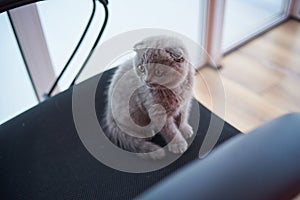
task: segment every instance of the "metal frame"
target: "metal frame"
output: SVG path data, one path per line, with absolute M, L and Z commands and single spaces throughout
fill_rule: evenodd
M 217 68 L 221 68 L 221 60 L 222 54 L 221 49 L 221 45 L 223 29 L 223 19 L 225 8 L 225 0 L 207 0 L 206 7 L 207 5 L 207 10 L 206 17 L 204 43 L 205 49 L 208 57 L 205 58 L 206 62 L 206 66 L 207 65 Z
M 300 20 L 300 0 L 294 0 L 292 5 L 291 8 L 291 13 L 292 17 L 296 18 L 296 19 Z
M 70 86 L 71 88 L 76 82 L 76 81 L 84 69 L 89 60 L 92 55 L 102 36 L 107 24 L 108 20 L 109 13 L 108 10 L 108 6 L 107 8 L 108 1 L 106 0 L 99 0 L 104 9 L 105 16 L 104 19 L 102 26 L 94 43 L 88 55 L 84 61 L 84 62 L 71 83 Z
M 42 0 L 1 0 L 0 3 L 0 13 L 6 11 L 19 7 L 24 6 L 24 5 L 34 3 L 40 1 L 44 1 Z
M 33 84 L 33 88 L 35 89 L 39 101 L 43 101 L 43 94 L 50 88 L 51 84 L 55 78 L 55 74 L 53 68 L 51 60 L 46 42 L 43 32 L 37 9 L 36 4 L 29 4 L 20 8 L 16 8 L 8 11 L 9 18 L 17 40 L 24 62 L 27 67 L 28 73 Z
M 76 47 L 58 77 L 56 78 L 46 42 L 43 31 L 36 4 L 31 4 L 16 8 L 8 11 L 9 18 L 17 40 L 25 64 L 33 87 L 40 102 L 52 96 L 52 93 L 57 93 L 60 89 L 56 86 L 77 52 L 89 28 L 95 14 L 95 4 L 96 0 L 92 0 L 93 4 L 92 12 L 86 27 Z M 73 85 L 81 72 L 99 41 L 106 25 L 108 16 L 107 1 L 105 0 L 97 0 L 104 6 L 105 14 L 105 18 L 103 26 L 90 52 L 83 65 L 75 77 L 71 85 Z
M 284 15 L 269 23 L 257 30 L 251 33 L 246 36 L 241 40 L 233 44 L 225 49 L 222 49 L 223 25 L 224 16 L 225 12 L 225 8 L 226 0 L 207 0 L 207 10 L 205 28 L 206 28 L 205 33 L 205 49 L 209 56 L 206 60 L 206 64 L 214 68 L 218 69 L 222 67 L 221 62 L 222 56 L 227 54 L 233 51 L 269 30 L 277 25 L 281 24 L 283 22 L 288 19 L 291 14 L 293 10 L 293 5 L 297 2 L 298 8 L 300 0 L 288 0 L 288 1 L 285 5 L 284 11 Z
M 49 91 L 49 92 L 44 95 L 45 99 L 46 98 L 52 97 L 51 96 L 61 78 L 70 64 L 78 50 L 81 45 L 84 38 L 85 38 L 86 34 L 90 27 L 91 23 L 93 20 L 95 15 L 96 7 L 96 0 L 92 0 L 93 5 L 92 7 L 92 11 L 90 17 L 83 33 L 72 54 L 71 55 L 60 73 L 54 82 Z

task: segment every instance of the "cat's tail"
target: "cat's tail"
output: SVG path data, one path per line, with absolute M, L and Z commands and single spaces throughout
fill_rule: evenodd
M 146 140 L 146 139 L 134 137 L 128 134 L 123 131 L 113 122 L 106 127 L 108 132 L 107 136 L 114 144 L 123 149 L 130 152 L 138 154 L 136 155 L 145 159 L 155 159 L 153 160 L 161 159 L 165 156 L 165 152 L 163 148 L 153 143 Z

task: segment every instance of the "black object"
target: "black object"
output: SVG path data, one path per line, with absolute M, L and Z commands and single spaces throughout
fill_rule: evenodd
M 211 155 L 204 160 L 200 160 L 185 168 L 166 180 L 161 184 L 157 185 L 139 198 L 142 199 L 213 199 L 248 200 L 261 199 L 268 200 L 291 199 L 297 195 L 300 191 L 300 113 L 296 114 L 289 114 L 274 120 L 256 129 L 248 134 L 233 138 L 230 141 L 216 149 Z
M 43 1 L 41 0 L 0 0 L 0 13 L 12 9 L 32 3 L 40 1 Z
M 48 93 L 44 95 L 44 96 L 45 99 L 49 98 L 56 87 L 59 81 L 66 70 L 73 59 L 73 58 L 77 52 L 79 48 L 80 47 L 82 42 L 85 37 L 87 32 L 94 17 L 96 8 L 96 0 L 92 0 L 93 4 L 92 11 L 89 19 L 84 31 L 82 35 L 73 52 L 65 65 L 60 73 L 51 87 Z
M 96 0 L 92 0 L 93 4 L 93 6 L 91 14 L 87 24 L 83 33 L 75 48 L 70 57 L 63 68 L 61 72 L 56 79 L 50 89 L 49 92 L 44 94 L 43 96 L 46 100 L 47 99 L 52 96 L 51 95 L 56 87 L 59 81 L 65 72 L 78 50 L 82 43 L 83 39 L 84 39 L 92 21 L 94 17 L 95 13 L 96 5 L 95 6 Z M 107 24 L 108 18 L 108 10 L 107 6 L 108 4 L 108 0 L 97 0 L 103 5 L 105 13 L 105 17 L 103 23 L 103 24 L 90 52 L 80 69 L 78 73 L 76 75 L 71 84 L 71 87 L 75 82 L 84 68 L 93 52 L 99 41 L 102 35 Z M 44 1 L 42 0 L 0 0 L 0 13 L 6 11 L 32 3 L 33 3 L 40 1 Z
M 76 131 L 72 114 L 72 88 L 53 97 L 0 126 L 0 199 L 130 199 L 140 194 L 155 183 L 159 182 L 168 175 L 173 173 L 178 169 L 198 158 L 198 152 L 204 138 L 209 125 L 212 113 L 203 106 L 199 104 L 201 118 L 199 122 L 199 128 L 194 141 L 188 150 L 177 160 L 170 165 L 157 171 L 137 174 L 123 172 L 110 168 L 96 160 L 86 149 L 83 145 Z M 105 94 L 110 79 L 114 71 L 114 69 L 104 73 L 97 87 L 96 98 L 96 111 L 100 121 L 105 105 Z M 225 125 L 217 145 L 238 134 L 240 132 L 225 122 Z M 91 81 L 95 81 L 96 76 L 74 87 L 82 88 Z M 183 183 L 184 186 L 189 183 Z
M 82 43 L 82 42 L 85 37 L 88 30 L 93 19 L 95 14 L 96 5 L 96 0 L 91 0 L 93 1 L 93 5 L 92 12 L 90 16 L 89 20 L 82 35 L 73 52 L 67 62 L 63 68 L 61 72 L 51 87 L 49 91 L 45 96 L 46 97 L 45 99 L 49 98 L 56 87 L 59 81 L 66 70 L 73 59 L 73 58 L 77 52 Z M 89 53 L 89 54 L 81 67 L 79 71 L 73 80 L 71 84 L 71 86 L 74 85 L 75 82 L 84 68 L 93 52 L 99 41 L 102 35 L 107 24 L 108 18 L 108 7 L 107 9 L 108 1 L 106 0 L 99 0 L 99 2 L 103 5 L 105 13 L 105 17 L 103 23 L 103 24 L 97 37 L 92 48 Z
M 108 5 L 108 0 L 98 0 L 101 1 L 102 4 Z
M 103 33 L 108 21 L 108 9 L 107 7 L 108 1 L 102 0 L 102 1 L 100 0 L 100 1 L 102 4 L 105 12 L 105 16 L 102 27 L 89 53 L 83 64 L 74 78 L 70 86 L 70 87 L 74 85 L 77 79 L 85 67 L 90 58 L 94 51 Z

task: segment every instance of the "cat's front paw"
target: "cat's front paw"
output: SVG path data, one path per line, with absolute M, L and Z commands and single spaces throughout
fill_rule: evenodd
M 170 152 L 172 152 L 176 154 L 181 154 L 185 152 L 187 150 L 188 146 L 188 145 L 184 138 L 182 138 L 182 136 L 178 138 L 174 138 L 168 145 L 168 148 Z
M 144 145 L 143 150 L 144 148 L 145 153 L 139 153 L 139 155 L 145 159 L 158 160 L 163 159 L 161 158 L 165 157 L 165 150 L 161 147 L 157 145 L 152 143 L 153 142 L 145 142 Z
M 180 128 L 180 130 L 182 134 L 185 139 L 191 138 L 194 133 L 192 127 L 188 124 L 183 124 Z
M 164 158 L 165 156 L 165 152 L 163 148 L 159 148 L 161 149 L 158 149 L 152 152 L 144 153 L 139 153 L 138 156 L 144 159 L 149 160 L 160 160 Z

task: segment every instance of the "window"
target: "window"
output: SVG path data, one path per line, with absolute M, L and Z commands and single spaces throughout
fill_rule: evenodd
M 226 0 L 223 36 L 222 49 L 225 51 L 229 50 L 267 28 L 268 28 L 281 21 L 287 17 L 286 12 L 288 5 L 289 1 L 283 0 L 263 0 L 265 1 L 257 0 Z
M 0 78 L 0 89 L 1 93 L 0 104 L 0 124 L 15 116 L 33 106 L 38 103 L 37 97 L 24 63 L 20 51 L 7 15 L 5 12 L 0 15 Z
M 172 30 L 187 36 L 200 44 L 204 30 L 201 29 L 201 25 L 204 14 L 204 1 L 193 0 L 188 3 L 181 0 L 159 0 L 147 1 L 133 0 L 127 1 L 119 0 L 109 1 L 110 15 L 107 27 L 101 40 L 102 42 L 122 33 L 133 30 L 145 28 L 158 28 Z M 92 8 L 92 1 L 55 0 L 40 2 L 37 5 L 42 26 L 56 75 L 60 73 L 76 45 L 84 29 L 90 15 Z M 96 16 L 91 25 L 91 29 L 88 33 L 86 39 L 59 84 L 60 89 L 63 90 L 68 88 L 76 73 L 84 61 L 91 48 L 93 40 L 96 38 L 103 21 L 103 8 L 97 3 Z M 85 70 L 94 70 L 86 77 L 80 79 L 85 79 L 100 72 L 103 66 L 99 66 L 97 71 L 87 66 Z
M 82 34 L 89 19 L 92 9 L 92 1 L 72 0 L 53 0 L 49 1 L 37 2 L 37 7 L 45 37 L 53 67 L 56 76 L 58 76 L 70 57 Z M 70 64 L 68 69 L 58 84 L 61 91 L 67 89 L 72 81 L 76 73 L 84 61 L 92 45 L 92 43 L 95 38 L 99 28 L 102 24 L 102 18 L 101 11 L 97 12 L 94 18 L 93 23 L 91 26 L 92 30 L 88 32 L 88 34 L 83 42 L 81 47 Z
M 4 95 L 0 101 L 0 123 L 38 103 L 35 92 L 41 100 L 41 94 L 48 92 L 55 76 L 59 74 L 69 58 L 81 36 L 92 12 L 92 1 L 75 0 L 52 0 L 50 1 L 41 1 L 26 9 L 14 10 L 15 18 L 14 27 L 17 33 L 18 40 L 23 50 L 27 66 L 23 62 L 18 45 L 6 14 L 0 14 L 0 49 L 1 91 Z M 112 0 L 108 5 L 110 13 L 108 24 L 100 43 L 105 41 L 121 33 L 137 29 L 148 28 L 156 28 L 167 29 L 185 35 L 204 47 L 213 63 L 218 63 L 223 53 L 229 51 L 286 19 L 290 14 L 291 2 L 296 2 L 296 8 L 293 12 L 295 16 L 299 15 L 299 1 L 291 0 L 267 0 L 263 1 L 257 0 L 192 0 L 188 2 L 181 0 L 156 0 L 148 1 L 132 0 L 128 1 L 118 0 Z M 58 85 L 60 91 L 67 89 L 87 56 L 100 29 L 104 18 L 102 7 L 98 2 L 95 17 L 83 43 Z M 92 66 L 86 65 L 91 72 L 80 80 L 88 78 L 100 72 L 102 65 L 95 70 Z M 43 87 L 39 87 L 38 79 L 43 80 Z M 31 28 L 21 32 L 29 23 Z M 32 20 L 24 19 L 27 15 Z M 37 27 L 33 35 L 33 27 Z M 42 70 L 40 66 L 48 66 Z M 28 70 L 32 76 L 32 80 L 28 74 Z M 203 61 L 210 62 L 205 57 Z M 17 14 L 22 11 L 22 16 Z M 28 43 L 34 44 L 28 47 Z M 43 48 L 37 48 L 40 44 Z M 206 56 L 201 54 L 201 58 Z M 39 76 L 43 72 L 43 77 Z M 37 38 L 38 34 L 42 36 Z

